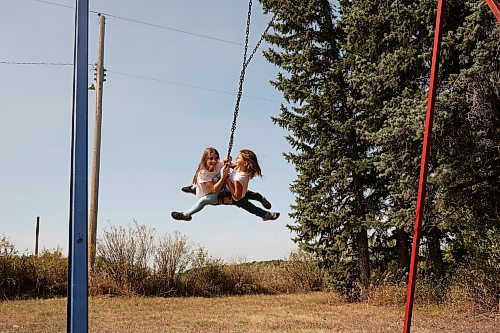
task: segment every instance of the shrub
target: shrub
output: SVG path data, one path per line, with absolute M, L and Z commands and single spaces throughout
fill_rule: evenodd
M 273 293 L 288 293 L 303 292 L 323 290 L 325 286 L 324 281 L 325 276 L 323 270 L 319 267 L 318 262 L 314 254 L 300 250 L 291 253 L 287 259 L 272 262 L 267 265 L 261 265 L 258 274 L 260 276 L 263 289 Z
M 4 236 L 0 241 L 0 296 L 5 299 L 17 298 L 42 297 L 65 296 L 67 288 L 67 259 L 62 257 L 61 251 L 59 249 L 52 251 L 44 250 L 39 257 L 30 255 L 18 255 L 14 248 Z
M 397 305 L 404 305 L 406 301 L 407 286 L 403 284 L 399 285 L 393 284 L 387 284 L 383 285 L 380 285 L 372 288 L 369 292 L 368 298 L 366 299 L 367 303 L 374 305 L 380 306 Z M 417 295 L 419 294 L 417 291 Z
M 223 286 L 224 293 L 237 295 L 248 294 L 262 293 L 266 292 L 259 280 L 257 265 L 245 263 L 243 259 L 240 258 L 223 266 L 223 270 L 225 276 Z
M 67 281 L 68 259 L 62 256 L 61 248 L 52 251 L 44 250 L 40 256 L 31 256 L 36 274 L 36 295 L 53 296 L 67 296 Z
M 10 239 L 6 236 L 4 235 L 0 235 L 0 257 L 11 257 L 17 254 L 17 250 L 16 252 L 15 247 L 11 242 Z
M 316 291 L 324 289 L 324 271 L 319 267 L 317 259 L 315 255 L 304 251 L 298 251 L 296 252 L 292 252 L 287 260 L 282 263 L 285 273 L 285 277 L 288 283 L 287 284 L 289 289 L 288 292 L 295 292 Z
M 464 305 L 474 311 L 480 312 L 485 311 L 500 311 L 500 270 L 489 265 L 479 266 L 476 262 L 467 267 L 463 267 L 457 270 L 456 274 L 452 281 L 448 295 L 448 300 L 452 303 L 460 305 Z
M 209 256 L 207 251 L 200 247 L 194 253 L 194 257 L 191 263 L 191 267 L 183 276 L 183 292 L 193 295 L 204 296 L 209 296 L 221 294 L 223 290 L 222 288 L 224 279 L 223 260 Z
M 139 225 L 135 220 L 133 225 L 129 225 L 128 228 L 111 226 L 109 229 L 105 229 L 102 237 L 97 244 L 97 251 L 98 259 L 94 268 L 97 275 L 91 280 L 94 284 L 98 276 L 103 277 L 114 286 L 113 291 L 124 294 L 145 294 L 151 273 L 150 263 L 153 257 L 155 245 L 155 233 L 154 229 L 148 229 L 143 225 Z M 95 289 L 99 290 L 101 287 Z
M 154 280 L 156 283 L 155 294 L 164 295 L 173 293 L 177 290 L 182 289 L 180 282 L 180 277 L 192 263 L 194 254 L 192 247 L 188 242 L 187 237 L 175 232 L 173 236 L 167 234 L 159 240 L 154 256 L 155 261 Z

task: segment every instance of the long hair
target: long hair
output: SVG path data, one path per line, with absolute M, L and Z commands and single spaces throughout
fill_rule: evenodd
M 262 177 L 262 174 L 261 169 L 258 163 L 258 160 L 256 154 L 252 151 L 248 149 L 244 149 L 240 150 L 239 154 L 247 164 L 247 171 L 250 175 L 250 178 L 253 178 L 254 176 L 258 176 Z
M 197 184 L 197 178 L 199 171 L 206 167 L 206 160 L 210 154 L 215 153 L 217 156 L 217 158 L 220 158 L 219 152 L 215 148 L 211 147 L 206 147 L 202 155 L 200 162 L 194 175 L 193 182 L 191 183 L 196 184 Z

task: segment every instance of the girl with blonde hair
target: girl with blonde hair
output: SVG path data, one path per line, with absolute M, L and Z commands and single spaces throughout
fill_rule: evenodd
M 280 212 L 274 212 L 266 211 L 254 205 L 249 201 L 250 199 L 247 195 L 249 181 L 256 176 L 262 177 L 262 173 L 256 154 L 252 151 L 248 149 L 242 149 L 237 156 L 235 163 L 229 166 L 234 169 L 230 176 L 228 175 L 222 177 L 230 192 L 233 200 L 232 204 L 262 218 L 263 221 L 275 220 L 280 216 Z
M 228 195 L 231 197 L 230 203 L 246 210 L 251 213 L 260 217 L 265 221 L 278 219 L 279 213 L 266 211 L 253 205 L 249 200 L 254 200 L 258 201 L 267 209 L 271 209 L 271 203 L 258 192 L 253 192 L 248 190 L 248 183 L 250 179 L 257 175 L 262 176 L 260 167 L 258 163 L 257 158 L 253 152 L 247 149 L 240 151 L 235 164 L 231 164 L 231 157 L 219 162 L 219 153 L 214 147 L 209 147 L 204 150 L 193 180 L 194 192 L 192 186 L 182 188 L 183 191 L 189 193 L 195 193 L 199 198 L 196 204 L 186 211 L 182 212 L 172 211 L 171 217 L 177 220 L 191 221 L 192 215 L 200 211 L 207 205 L 217 205 L 227 201 L 223 199 Z M 229 192 L 220 192 L 225 183 Z M 233 174 L 229 178 L 229 169 L 234 168 Z M 226 165 L 221 177 L 221 170 Z
M 218 150 L 212 147 L 207 147 L 204 151 L 197 169 L 194 175 L 193 184 L 196 184 L 196 195 L 199 199 L 194 206 L 184 212 L 177 212 L 175 211 L 171 213 L 172 218 L 179 220 L 189 221 L 192 219 L 192 215 L 200 211 L 207 205 L 217 205 L 218 201 L 218 193 L 224 184 L 224 180 L 229 172 L 229 167 L 224 168 L 222 179 L 220 176 L 221 171 L 227 162 L 227 159 L 220 161 Z

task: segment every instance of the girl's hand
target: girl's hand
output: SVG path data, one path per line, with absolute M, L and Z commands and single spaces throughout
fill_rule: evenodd
M 227 179 L 230 169 L 227 163 L 226 166 L 223 171 L 222 177 L 223 179 Z
M 223 161 L 226 166 L 226 167 L 234 169 L 233 168 L 236 166 L 231 163 L 232 159 L 232 157 L 230 156 L 226 157 L 228 158 L 223 159 Z

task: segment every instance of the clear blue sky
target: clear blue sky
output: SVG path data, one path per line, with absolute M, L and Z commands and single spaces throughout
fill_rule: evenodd
M 111 16 L 117 16 L 239 43 L 243 43 L 247 9 L 246 1 L 222 0 L 144 1 L 90 1 L 90 10 L 113 15 L 106 17 L 105 66 L 108 70 L 103 96 L 101 171 L 98 236 L 110 225 L 129 225 L 135 220 L 163 234 L 178 231 L 207 250 L 210 255 L 228 260 L 239 257 L 250 261 L 285 258 L 295 247 L 286 224 L 293 223 L 288 216 L 293 199 L 288 187 L 295 177 L 295 169 L 284 160 L 282 153 L 290 150 L 285 138 L 286 132 L 272 123 L 270 117 L 278 115 L 283 96 L 269 84 L 279 70 L 267 62 L 259 51 L 248 68 L 235 138 L 235 151 L 249 147 L 257 153 L 264 175 L 250 182 L 251 189 L 261 192 L 273 203 L 273 210 L 281 212 L 280 220 L 264 223 L 258 218 L 234 206 L 207 207 L 188 223 L 173 221 L 170 216 L 171 210 L 185 210 L 195 202 L 195 197 L 181 192 L 179 188 L 190 183 L 201 154 L 205 146 L 216 146 L 224 156 L 227 148 L 244 46 L 132 22 Z M 8 236 L 20 252 L 34 252 L 35 216 L 41 216 L 40 247 L 51 249 L 61 247 L 67 254 L 68 232 L 72 88 L 72 66 L 18 65 L 0 63 L 0 115 L 0 150 L 2 155 L 0 178 L 0 233 Z M 26 62 L 73 63 L 74 10 L 75 0 L 50 0 L 58 6 L 32 0 L 2 0 L 0 11 L 0 62 Z M 263 15 L 259 1 L 254 0 L 250 44 L 255 44 L 271 17 Z M 98 16 L 91 12 L 89 20 L 89 63 L 95 63 L 97 58 Z M 89 90 L 89 165 L 92 157 L 95 93 Z M 93 72 L 89 70 L 89 82 L 93 81 Z M 144 76 L 153 79 L 142 79 L 130 75 Z

